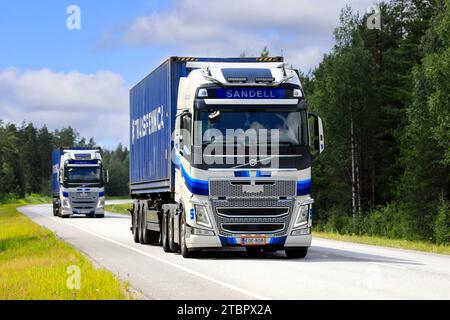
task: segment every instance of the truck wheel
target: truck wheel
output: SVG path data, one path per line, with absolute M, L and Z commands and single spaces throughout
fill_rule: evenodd
M 146 224 L 145 207 L 146 206 L 142 206 L 140 212 L 140 226 L 141 232 L 140 243 L 143 244 L 150 244 L 150 232 L 147 228 Z
M 100 219 L 104 218 L 104 214 L 98 214 L 94 216 L 96 217 L 94 218 L 100 218 Z
M 53 202 L 53 216 L 56 216 L 54 217 L 58 216 L 57 206 L 56 205 L 54 200 Z
M 134 207 L 132 218 L 132 228 L 133 238 L 135 243 L 139 243 L 140 238 L 139 235 L 139 217 L 138 212 L 139 212 L 137 208 L 140 206 L 138 205 Z
M 288 258 L 305 258 L 308 252 L 308 248 L 304 248 L 302 247 L 300 248 L 295 248 L 285 249 L 285 252 Z
M 191 258 L 194 256 L 193 252 L 189 250 L 186 245 L 186 236 L 187 228 L 185 219 L 183 213 L 181 213 L 181 218 L 180 237 L 180 248 L 181 254 L 183 258 Z
M 168 220 L 168 237 L 169 247 L 172 253 L 173 252 L 177 252 L 179 249 L 178 243 L 177 245 L 175 242 L 175 233 L 174 231 L 175 223 L 173 214 L 170 214 Z
M 163 210 L 161 228 L 162 229 L 161 236 L 161 241 L 164 252 L 171 252 L 169 245 L 168 236 L 168 212 Z

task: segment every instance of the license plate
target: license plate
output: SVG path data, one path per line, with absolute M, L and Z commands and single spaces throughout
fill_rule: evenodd
M 263 246 L 267 244 L 266 237 L 242 237 L 241 240 L 241 245 L 244 246 Z

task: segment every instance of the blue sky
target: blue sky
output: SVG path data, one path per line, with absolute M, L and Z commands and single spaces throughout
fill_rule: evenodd
M 337 26 L 340 9 L 347 4 L 363 13 L 373 0 L 281 0 L 277 1 L 247 0 L 184 0 L 172 1 L 138 0 L 131 1 L 115 0 L 106 1 L 78 0 L 67 1 L 57 0 L 17 0 L 1 2 L 0 13 L 0 120 L 19 123 L 23 120 L 30 121 L 39 126 L 45 124 L 51 129 L 71 125 L 84 136 L 93 136 L 100 145 L 113 148 L 120 142 L 128 146 L 128 89 L 170 55 L 236 56 L 244 51 L 249 55 L 257 55 L 264 45 L 268 45 L 273 56 L 283 54 L 287 61 L 303 71 L 307 71 L 317 65 L 333 45 L 333 29 Z M 74 4 L 81 8 L 81 30 L 67 30 L 67 7 Z

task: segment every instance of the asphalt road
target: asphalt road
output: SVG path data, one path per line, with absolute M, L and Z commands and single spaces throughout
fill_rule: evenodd
M 230 254 L 226 253 L 205 254 L 195 259 L 184 259 L 178 254 L 167 254 L 158 246 L 142 246 L 133 242 L 130 230 L 130 216 L 108 213 L 104 219 L 93 219 L 83 218 L 61 219 L 53 217 L 50 205 L 33 205 L 18 209 L 36 222 L 55 232 L 59 236 L 82 251 L 97 264 L 108 269 L 126 281 L 146 298 L 151 299 L 450 299 L 450 257 L 441 255 L 318 239 L 313 239 L 313 245 L 306 259 L 287 259 L 282 252 L 257 258 L 251 258 L 239 253 Z

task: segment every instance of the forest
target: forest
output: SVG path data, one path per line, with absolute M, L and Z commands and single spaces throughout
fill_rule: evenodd
M 19 126 L 9 123 L 5 124 L 0 120 L 0 198 L 20 198 L 32 194 L 51 195 L 51 175 L 52 171 L 51 158 L 53 150 L 60 147 L 92 147 L 97 145 L 93 138 L 87 139 L 80 136 L 76 130 L 70 127 L 50 132 L 47 127 L 37 128 L 31 123 L 23 123 Z M 128 192 L 129 168 L 129 150 L 120 144 L 115 150 L 102 149 L 103 164 L 110 172 L 110 181 L 104 189 L 109 196 L 126 196 Z
M 449 101 L 450 75 L 450 0 L 395 0 L 381 5 L 381 30 L 367 28 L 367 15 L 359 16 L 348 7 L 341 11 L 340 25 L 335 31 L 335 45 L 331 52 L 325 55 L 319 66 L 308 74 L 303 74 L 303 83 L 310 107 L 323 117 L 327 142 L 326 152 L 313 164 L 313 196 L 316 200 L 315 215 L 318 230 L 361 235 L 375 235 L 401 239 L 424 240 L 440 243 L 450 243 L 450 176 L 450 105 Z
M 300 73 L 309 108 L 323 117 L 326 139 L 326 150 L 313 164 L 313 186 L 312 195 L 315 200 L 314 221 L 316 230 L 343 234 L 372 235 L 401 239 L 420 240 L 443 244 L 450 244 L 450 94 L 450 0 L 395 0 L 380 4 L 381 16 L 381 30 L 367 28 L 368 15 L 358 15 L 350 7 L 342 8 L 339 25 L 334 32 L 335 42 L 333 49 L 323 57 L 322 62 L 312 71 Z M 45 127 L 35 128 L 31 123 L 18 125 L 0 122 L 0 198 L 13 194 L 20 197 L 32 193 L 50 194 L 51 150 L 61 146 L 93 146 L 96 141 L 83 138 L 71 127 L 51 132 Z M 107 188 L 108 195 L 128 195 L 129 151 L 120 144 L 116 150 L 103 150 L 104 162 L 111 174 L 111 181 Z M 266 47 L 262 55 L 269 55 Z

